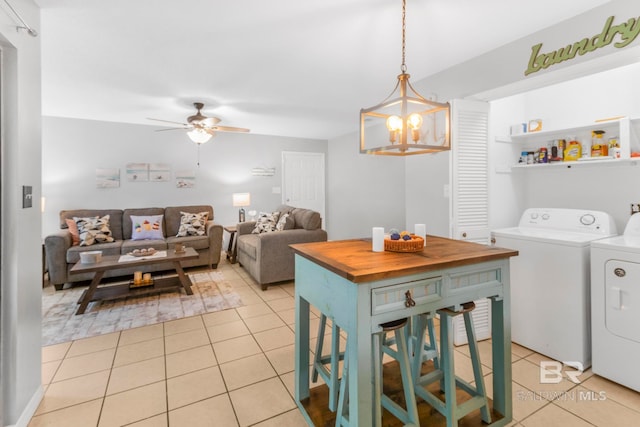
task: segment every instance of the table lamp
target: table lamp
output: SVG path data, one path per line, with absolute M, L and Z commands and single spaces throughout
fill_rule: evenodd
M 250 193 L 233 193 L 233 207 L 240 207 L 239 214 L 239 222 L 245 222 L 245 212 L 244 207 L 250 205 Z

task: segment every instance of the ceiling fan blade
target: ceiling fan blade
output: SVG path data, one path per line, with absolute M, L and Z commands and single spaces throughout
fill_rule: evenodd
M 190 126 L 189 125 L 185 123 L 172 121 L 159 119 L 151 118 L 146 118 L 149 120 L 157 121 L 162 122 L 171 123 L 179 125 L 186 127 Z
M 204 126 L 213 127 L 222 120 L 216 117 L 208 117 L 200 121 L 200 125 L 201 124 Z
M 229 132 L 249 132 L 250 130 L 246 128 L 233 127 L 227 126 L 214 126 L 210 129 L 212 129 L 216 131 Z
M 175 127 L 177 128 L 173 128 L 159 129 L 155 130 L 156 132 L 165 131 L 182 130 L 187 130 L 190 128 L 186 127 L 179 127 L 181 128 Z

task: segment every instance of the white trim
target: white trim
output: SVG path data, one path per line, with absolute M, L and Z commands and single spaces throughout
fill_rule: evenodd
M 28 403 L 25 407 L 22 413 L 15 424 L 6 426 L 4 427 L 28 427 L 29 423 L 36 411 L 44 395 L 44 389 L 41 384 L 38 388 Z

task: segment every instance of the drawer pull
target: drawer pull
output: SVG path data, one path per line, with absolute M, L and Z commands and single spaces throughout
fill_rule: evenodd
M 410 290 L 407 290 L 405 293 L 405 307 L 407 307 L 407 308 L 415 306 L 416 302 L 412 299 Z

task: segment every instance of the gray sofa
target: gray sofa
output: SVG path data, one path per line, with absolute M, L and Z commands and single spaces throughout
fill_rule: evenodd
M 255 220 L 237 224 L 237 252 L 238 262 L 265 291 L 269 284 L 294 279 L 294 254 L 289 245 L 299 243 L 327 241 L 327 232 L 321 228 L 322 222 L 319 212 L 283 205 L 276 210 L 281 214 L 289 213 L 289 221 L 286 229 L 282 230 L 256 234 L 252 233 L 256 224 Z
M 80 252 L 100 250 L 105 255 L 116 255 L 125 254 L 137 249 L 153 247 L 158 250 L 171 249 L 178 242 L 195 249 L 199 255 L 197 259 L 185 261 L 182 267 L 189 267 L 205 265 L 216 269 L 221 256 L 223 227 L 213 221 L 214 214 L 212 206 L 195 206 L 181 206 L 161 208 L 111 209 L 101 209 L 65 210 L 60 212 L 60 231 L 45 237 L 45 257 L 50 281 L 58 291 L 62 289 L 65 283 L 69 283 L 89 280 L 93 277 L 93 273 L 69 274 L 71 267 L 80 260 Z M 102 217 L 109 214 L 109 228 L 114 241 L 94 244 L 87 246 L 72 246 L 72 236 L 68 228 L 66 220 L 76 217 Z M 138 216 L 163 215 L 162 228 L 164 238 L 160 240 L 132 240 L 133 225 L 131 215 Z M 206 232 L 204 236 L 194 235 L 176 238 L 181 222 L 181 212 L 195 213 L 208 212 L 208 220 L 205 226 Z M 141 267 L 131 267 L 107 271 L 104 277 L 130 276 L 135 271 L 151 272 L 156 271 L 172 270 L 172 263 L 162 263 Z

